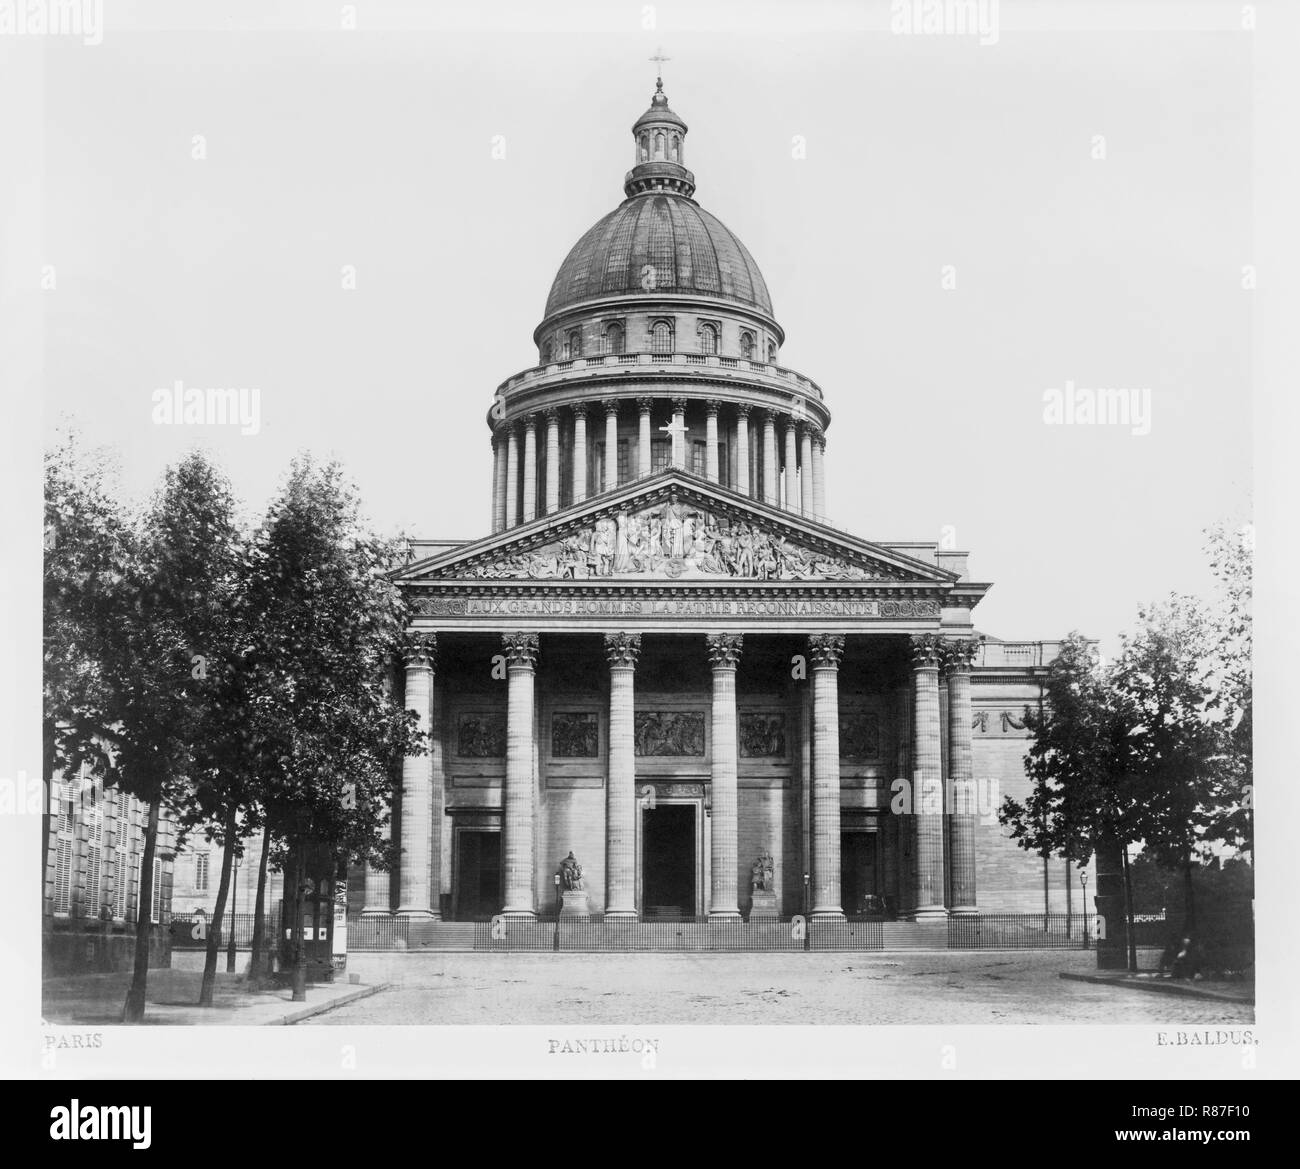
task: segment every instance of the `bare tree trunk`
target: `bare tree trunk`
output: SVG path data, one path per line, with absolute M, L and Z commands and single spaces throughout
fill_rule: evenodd
M 1132 897 L 1132 885 L 1128 845 L 1123 847 L 1123 863 L 1125 910 L 1128 962 L 1128 968 L 1130 972 L 1137 972 L 1136 941 L 1134 927 Z
M 236 846 L 237 816 L 236 808 L 232 805 L 228 812 L 224 828 L 224 845 L 222 865 L 212 923 L 207 940 L 204 967 L 198 1006 L 212 1007 L 219 952 L 220 935 L 225 913 Z
M 1193 934 L 1196 929 L 1196 921 L 1194 887 L 1193 880 L 1193 859 L 1190 855 L 1184 862 L 1184 933 Z
M 153 892 L 153 868 L 159 825 L 159 801 L 155 800 L 149 803 L 137 907 L 133 978 L 125 1000 L 122 1019 L 123 1023 L 130 1024 L 142 1022 L 144 1018 L 151 934 L 151 908 Z
M 305 923 L 305 895 L 307 884 L 307 866 L 305 862 L 305 850 L 299 844 L 297 848 L 298 858 L 295 867 L 296 880 L 292 891 L 293 901 L 293 949 L 292 1002 L 306 1002 L 306 983 L 307 979 L 304 931 Z
M 269 982 L 270 966 L 270 950 L 266 943 L 265 914 L 265 895 L 267 882 L 270 839 L 269 828 L 264 828 L 262 841 L 254 912 L 255 916 L 251 946 L 249 973 L 249 984 L 254 988 L 259 988 Z

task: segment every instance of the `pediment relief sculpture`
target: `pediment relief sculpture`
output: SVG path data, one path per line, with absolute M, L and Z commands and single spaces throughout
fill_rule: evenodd
M 599 518 L 588 527 L 525 552 L 508 555 L 499 560 L 462 569 L 453 565 L 440 572 L 477 579 L 597 579 L 623 576 L 664 579 L 736 578 L 763 581 L 805 581 L 828 580 L 861 581 L 893 579 L 895 575 L 877 567 L 868 567 L 794 543 L 753 523 L 714 515 L 699 506 L 678 502 L 668 502 L 637 510 L 626 510 Z

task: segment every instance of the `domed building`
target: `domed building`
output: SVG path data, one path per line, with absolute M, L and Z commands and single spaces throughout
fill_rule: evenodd
M 686 166 L 687 124 L 669 105 L 660 80 L 647 110 L 632 124 L 633 159 L 620 204 L 581 236 L 560 265 L 534 335 L 537 363 L 499 384 L 486 418 L 492 444 L 491 534 L 473 542 L 417 541 L 398 581 L 411 606 L 404 698 L 430 736 L 431 752 L 406 759 L 393 819 L 402 850 L 396 872 L 366 875 L 365 913 L 401 915 L 413 923 L 500 918 L 510 924 L 561 911 L 610 922 L 691 917 L 721 924 L 809 915 L 817 923 L 870 914 L 890 921 L 900 944 L 983 909 L 1070 911 L 1074 872 L 1063 862 L 1031 859 L 1008 841 L 992 814 L 1001 795 L 1023 792 L 1023 707 L 1038 700 L 1051 643 L 1002 643 L 976 634 L 971 613 L 990 586 L 969 579 L 966 553 L 927 543 L 868 542 L 832 524 L 823 470 L 832 415 L 816 382 L 781 363 L 783 332 L 758 263 L 738 237 L 695 199 L 695 176 Z

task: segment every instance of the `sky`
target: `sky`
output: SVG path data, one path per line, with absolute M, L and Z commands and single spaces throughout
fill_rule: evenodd
M 373 525 L 423 538 L 478 538 L 490 530 L 491 451 L 485 415 L 499 382 L 536 362 L 532 338 L 556 269 L 586 228 L 617 205 L 633 158 L 630 126 L 649 103 L 660 46 L 666 94 L 690 127 L 686 150 L 701 204 L 737 232 L 762 269 L 787 339 L 780 360 L 819 382 L 832 413 L 825 461 L 831 522 L 869 541 L 951 540 L 969 552 L 972 577 L 994 584 L 974 615 L 981 631 L 1011 640 L 1055 638 L 1077 628 L 1112 648 L 1143 600 L 1210 588 L 1203 529 L 1250 516 L 1252 397 L 1252 148 L 1251 39 L 1197 5 L 1001 7 L 996 39 L 891 32 L 889 4 L 356 6 L 357 29 L 342 28 L 349 5 L 230 4 L 220 9 L 129 4 L 111 10 L 100 45 L 50 38 L 43 96 L 44 434 L 73 420 L 86 441 L 118 452 L 123 494 L 143 498 L 166 467 L 196 443 L 215 454 L 253 516 L 263 509 L 296 451 L 339 457 L 356 482 Z M 261 429 L 155 425 L 154 391 L 183 386 L 258 388 Z M 1128 388 L 1150 407 L 1141 426 L 1046 422 L 1047 392 Z

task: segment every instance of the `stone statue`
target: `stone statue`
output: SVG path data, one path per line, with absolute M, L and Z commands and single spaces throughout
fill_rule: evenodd
M 774 861 L 770 854 L 765 853 L 759 856 L 754 862 L 751 868 L 751 886 L 753 891 L 769 892 L 773 889 L 774 871 Z
M 568 855 L 561 863 L 561 877 L 564 890 L 568 892 L 579 891 L 585 889 L 582 868 L 571 850 Z

